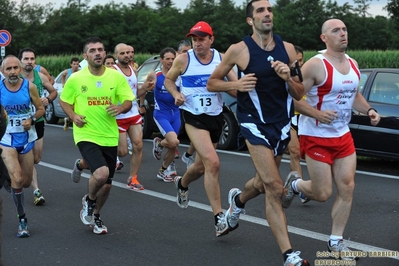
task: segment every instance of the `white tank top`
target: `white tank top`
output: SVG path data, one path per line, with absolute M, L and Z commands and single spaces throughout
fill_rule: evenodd
M 134 95 L 136 96 L 137 94 L 137 78 L 132 67 L 130 66 L 129 65 L 130 72 L 129 76 L 128 74 L 127 76 L 117 64 L 114 64 L 113 67 L 118 71 L 124 75 L 128 83 L 131 88 Z M 126 113 L 122 113 L 116 116 L 116 119 L 123 119 L 133 117 L 139 115 L 138 106 L 137 101 L 136 100 L 132 102 L 132 108 Z
M 218 115 L 222 112 L 223 104 L 222 92 L 209 92 L 206 87 L 207 82 L 210 76 L 221 61 L 221 56 L 217 50 L 211 49 L 213 52 L 213 59 L 207 64 L 202 64 L 197 58 L 193 50 L 192 49 L 187 52 L 188 56 L 188 64 L 186 70 L 181 76 L 182 81 L 181 88 L 181 92 L 185 97 L 186 101 L 180 108 L 196 115 L 203 114 L 214 116 Z
M 350 70 L 348 74 L 342 74 L 336 70 L 334 66 L 321 54 L 314 56 L 321 60 L 326 74 L 325 80 L 320 84 L 312 87 L 306 95 L 306 100 L 309 105 L 321 111 L 328 110 L 333 110 L 337 111 L 338 118 L 334 119 L 331 124 L 324 124 L 314 118 L 306 116 L 301 114 L 298 127 L 299 131 L 299 135 L 305 135 L 309 136 L 333 138 L 341 136 L 350 131 L 348 125 L 351 119 L 352 108 L 358 89 L 360 77 L 360 72 L 358 68 L 350 57 L 346 54 L 347 62 L 350 66 Z

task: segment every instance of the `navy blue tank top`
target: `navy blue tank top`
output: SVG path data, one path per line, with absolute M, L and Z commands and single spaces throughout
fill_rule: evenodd
M 290 119 L 294 115 L 294 111 L 292 98 L 288 92 L 288 86 L 284 80 L 277 75 L 275 71 L 271 66 L 269 59 L 273 58 L 274 61 L 280 61 L 289 64 L 289 57 L 284 46 L 283 41 L 279 35 L 272 34 L 276 44 L 272 51 L 266 51 L 260 48 L 256 42 L 250 36 L 246 36 L 243 40 L 248 48 L 250 56 L 249 62 L 247 68 L 242 72 L 245 74 L 254 73 L 257 78 L 257 83 L 254 91 L 248 92 L 242 92 L 238 91 L 237 96 L 237 117 L 240 123 L 274 123 Z

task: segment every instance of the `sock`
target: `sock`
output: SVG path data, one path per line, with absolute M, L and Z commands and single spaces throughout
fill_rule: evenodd
M 186 157 L 188 158 L 192 156 L 192 154 L 189 154 L 187 151 L 185 154 L 185 158 Z
M 235 204 L 237 207 L 244 209 L 245 207 L 245 203 L 242 203 L 239 198 L 239 195 L 241 194 L 238 195 L 234 198 Z
M 94 214 L 94 218 L 98 220 L 99 218 L 100 220 L 100 214 L 98 213 L 99 214 Z
M 188 190 L 188 188 L 183 187 L 181 183 L 181 178 L 178 182 L 178 188 L 182 190 Z
M 160 169 L 161 172 L 164 172 L 167 168 L 168 167 L 164 167 L 163 164 Z
M 215 226 L 218 222 L 220 220 L 218 219 L 222 214 L 223 216 L 223 212 L 221 212 L 216 215 L 214 215 L 215 222 Z
M 91 200 L 88 195 L 87 195 L 86 199 L 88 203 L 90 206 L 95 205 L 96 205 L 96 198 L 95 200 Z
M 14 188 L 11 188 L 11 193 L 14 200 L 14 202 L 17 208 L 17 213 L 19 217 L 20 217 L 25 214 L 24 207 L 24 195 L 23 190 L 22 188 L 18 189 Z
M 298 181 L 302 180 L 300 179 L 296 179 L 298 180 L 294 180 L 291 185 L 294 191 L 294 192 L 298 194 L 299 192 L 297 188 L 297 185 Z
M 34 195 L 35 196 L 40 193 L 39 187 L 38 189 L 35 189 L 33 193 Z
M 283 256 L 284 262 L 287 260 L 288 256 L 288 254 L 290 254 L 294 251 L 291 249 L 288 250 L 283 253 Z
M 77 167 L 79 171 L 84 171 L 82 170 L 84 169 L 80 168 L 79 163 L 80 165 L 80 159 L 76 164 Z
M 331 235 L 330 234 L 330 239 L 329 243 L 330 241 L 330 246 L 337 245 L 339 241 L 343 239 L 343 236 Z
M 25 219 L 26 222 L 25 214 L 22 215 L 18 215 L 18 219 L 21 221 L 23 219 Z

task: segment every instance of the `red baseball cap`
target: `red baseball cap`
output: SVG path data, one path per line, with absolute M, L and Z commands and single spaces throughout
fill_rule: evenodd
M 213 36 L 213 31 L 211 27 L 207 22 L 203 21 L 200 21 L 194 25 L 190 30 L 190 32 L 185 36 L 187 37 L 194 36 L 201 37 L 205 37 L 208 35 Z

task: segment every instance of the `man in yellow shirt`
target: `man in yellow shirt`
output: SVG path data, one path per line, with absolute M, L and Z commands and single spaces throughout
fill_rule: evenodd
M 84 224 L 93 226 L 93 232 L 97 234 L 107 234 L 107 229 L 100 217 L 100 211 L 107 199 L 110 192 L 112 180 L 115 170 L 119 134 L 115 115 L 129 111 L 135 98 L 124 76 L 118 72 L 105 67 L 103 63 L 106 53 L 102 41 L 97 36 L 86 39 L 83 50 L 83 57 L 88 61 L 88 66 L 77 72 L 68 79 L 64 87 L 60 102 L 62 109 L 73 122 L 73 132 L 74 142 L 78 147 L 83 158 L 76 161 L 72 174 L 73 182 L 79 182 L 82 169 L 90 169 L 92 173 L 89 182 L 88 194 L 83 197 L 82 201 L 83 207 L 80 213 L 80 218 Z

